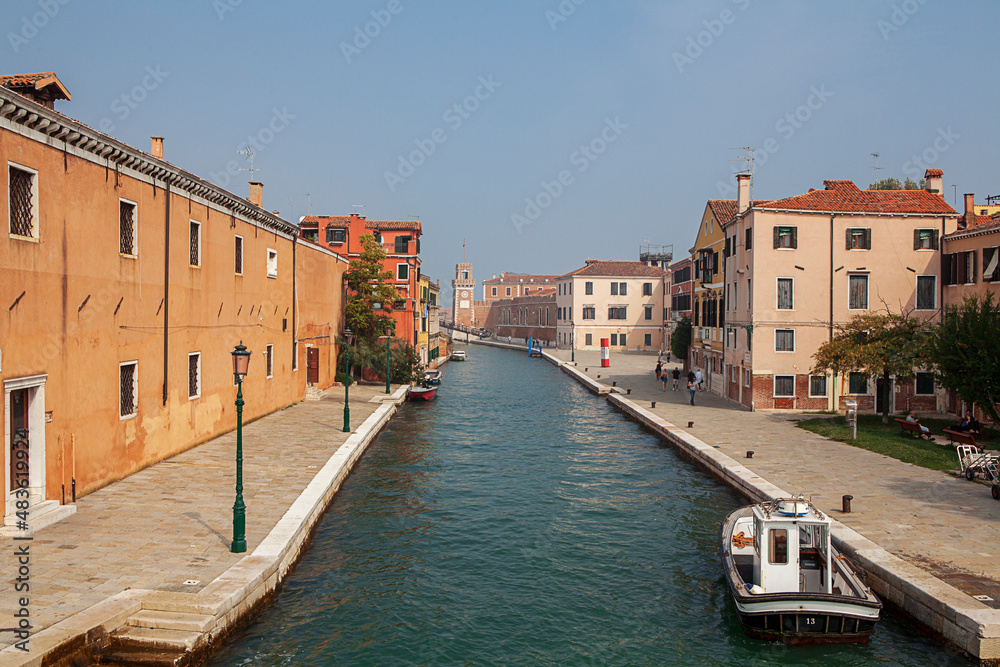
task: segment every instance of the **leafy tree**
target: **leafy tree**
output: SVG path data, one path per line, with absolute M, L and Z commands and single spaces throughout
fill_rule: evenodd
M 400 339 L 393 339 L 390 344 L 390 368 L 391 382 L 399 384 L 407 384 L 422 377 L 423 368 L 418 351 L 412 344 Z M 373 341 L 359 340 L 351 350 L 351 358 L 352 376 L 357 376 L 357 368 L 368 368 L 380 375 L 383 380 L 386 367 L 386 341 L 376 339 Z M 345 361 L 345 354 L 343 350 L 338 357 L 338 369 L 343 369 Z M 343 382 L 343 370 L 338 370 L 337 381 Z
M 890 177 L 876 182 L 869 185 L 869 190 L 918 190 L 925 189 L 925 180 L 921 179 L 919 183 L 914 181 L 909 177 L 902 183 L 896 178 Z
M 862 372 L 869 376 L 878 376 L 882 378 L 884 387 L 889 388 L 890 378 L 894 376 L 900 381 L 914 377 L 915 368 L 927 366 L 929 335 L 929 328 L 926 323 L 907 314 L 895 314 L 887 311 L 862 313 L 854 316 L 847 323 L 837 327 L 837 332 L 832 339 L 822 344 L 814 355 L 815 364 L 810 373 L 821 374 L 829 372 L 839 375 L 855 372 Z M 883 423 L 888 423 L 889 400 L 883 402 Z
M 358 259 L 351 261 L 346 276 L 349 291 L 345 308 L 345 322 L 355 335 L 357 342 L 373 342 L 388 329 L 394 329 L 394 321 L 390 316 L 394 304 L 399 297 L 398 293 L 392 284 L 393 274 L 391 270 L 385 270 L 382 263 L 386 257 L 386 253 L 375 240 L 373 235 L 364 235 L 360 239 L 363 249 Z M 372 306 L 377 303 L 381 304 L 382 311 L 374 311 Z
M 999 417 L 996 404 L 1000 396 L 1000 303 L 994 302 L 994 292 L 988 292 L 984 298 L 973 296 L 965 298 L 962 305 L 949 307 L 945 312 L 942 324 L 938 327 L 932 340 L 932 358 L 936 365 L 940 382 L 943 386 L 956 392 L 966 401 L 976 403 L 996 425 Z
M 671 335 L 670 342 L 671 353 L 676 358 L 686 362 L 692 335 L 692 325 L 690 317 L 683 317 L 677 325 Z

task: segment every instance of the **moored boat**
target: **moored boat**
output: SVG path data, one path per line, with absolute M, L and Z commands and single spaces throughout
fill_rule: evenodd
M 441 381 L 441 371 L 436 369 L 433 369 L 424 371 L 424 382 L 425 382 L 431 385 L 439 385 Z
M 460 350 L 456 350 L 451 353 L 450 358 L 451 361 L 466 361 L 466 355 L 465 351 Z
M 830 535 L 831 519 L 802 497 L 780 499 L 741 508 L 729 514 L 723 522 L 720 534 L 720 552 L 728 586 L 742 627 L 748 636 L 795 644 L 841 643 L 866 643 L 879 619 L 882 603 L 863 582 L 854 566 L 833 546 Z
M 417 386 L 409 388 L 408 395 L 410 400 L 417 400 L 428 401 L 435 398 L 438 390 L 437 386 Z

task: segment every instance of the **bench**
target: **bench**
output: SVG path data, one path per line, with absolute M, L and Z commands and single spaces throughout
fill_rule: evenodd
M 952 444 L 956 444 L 969 445 L 973 447 L 979 448 L 973 435 L 970 433 L 955 431 L 951 429 L 944 429 L 943 432 Z
M 907 421 L 904 419 L 894 419 L 900 426 L 904 435 L 909 432 L 918 436 L 918 437 L 922 437 L 924 432 L 919 424 Z M 928 432 L 927 436 L 932 437 L 930 433 Z

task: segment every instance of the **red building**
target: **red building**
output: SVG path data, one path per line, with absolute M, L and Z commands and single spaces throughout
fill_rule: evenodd
M 670 297 L 669 304 L 671 322 L 675 325 L 684 317 L 691 317 L 692 311 L 692 299 L 693 289 L 692 274 L 693 266 L 692 259 L 689 257 L 671 264 L 669 269 L 671 273 L 670 282 Z
M 348 216 L 305 216 L 300 219 L 300 235 L 323 246 L 327 246 L 352 260 L 358 259 L 363 248 L 360 240 L 363 235 L 374 235 L 387 255 L 383 267 L 393 273 L 394 285 L 400 297 L 393 308 L 392 316 L 396 323 L 396 337 L 418 346 L 419 340 L 421 309 L 418 303 L 421 260 L 420 249 L 421 223 L 417 221 L 388 221 L 368 220 L 362 216 L 352 214 Z
M 483 281 L 483 300 L 488 302 L 493 300 L 508 299 L 524 296 L 538 295 L 546 287 L 550 288 L 555 285 L 556 279 L 560 276 L 552 275 L 521 274 L 504 272 L 500 275 Z

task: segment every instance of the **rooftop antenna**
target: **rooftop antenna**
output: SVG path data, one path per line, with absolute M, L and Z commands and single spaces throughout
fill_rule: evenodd
M 365 205 L 352 205 L 352 207 L 357 209 L 361 209 L 361 215 L 358 216 L 360 217 L 364 217 L 364 213 Z
M 463 264 L 467 263 L 466 262 L 466 241 L 467 240 L 463 239 Z
M 875 152 L 870 154 L 875 158 L 875 164 L 874 168 L 875 174 L 875 190 L 880 189 L 878 188 L 879 182 L 879 175 L 878 173 L 881 169 L 878 164 L 879 153 Z
M 953 183 L 953 207 L 957 207 L 957 185 Z
M 253 173 L 260 170 L 254 168 L 254 153 L 248 144 L 244 149 L 236 152 L 247 157 L 244 158 L 250 161 L 250 168 L 241 168 L 237 171 L 246 171 L 250 172 L 250 181 L 252 182 L 254 179 Z
M 289 197 L 287 199 L 290 203 L 290 207 L 292 212 L 292 216 L 294 219 L 294 211 L 295 207 L 294 203 L 294 199 L 293 197 Z
M 303 195 L 307 197 L 307 207 L 308 215 L 312 215 L 311 193 L 303 193 L 305 194 Z
M 745 151 L 745 155 L 729 160 L 732 162 L 743 162 L 746 164 L 746 168 L 736 173 L 746 173 L 750 175 L 750 201 L 753 201 L 754 167 L 754 155 L 755 151 L 752 147 L 746 146 L 748 147 L 738 147 L 730 148 L 730 150 L 734 150 Z

